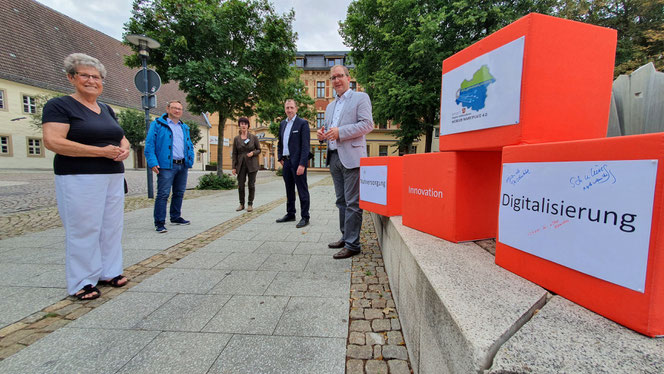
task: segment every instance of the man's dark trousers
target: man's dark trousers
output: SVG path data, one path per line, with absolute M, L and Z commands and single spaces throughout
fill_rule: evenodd
M 330 171 L 335 189 L 336 201 L 336 205 L 339 211 L 339 224 L 345 246 L 350 251 L 357 252 L 361 252 L 360 237 L 360 232 L 362 224 L 362 209 L 359 208 L 360 167 L 349 169 L 345 168 L 340 159 L 337 151 L 330 151 L 327 158 Z
M 178 164 L 173 163 L 173 169 L 159 169 L 159 174 L 157 174 L 157 194 L 154 207 L 154 221 L 155 225 L 165 224 L 167 201 L 172 188 L 172 194 L 170 206 L 170 219 L 172 220 L 181 217 L 181 210 L 183 199 L 187 184 L 188 170 L 187 166 L 182 163 Z
M 306 167 L 303 174 L 298 176 L 296 173 L 297 171 L 298 165 L 297 161 L 284 157 L 283 172 L 283 177 L 286 189 L 287 203 L 287 215 L 296 217 L 295 200 L 295 187 L 297 186 L 298 195 L 300 200 L 301 217 L 308 220 L 310 218 L 309 214 L 310 200 L 307 181 L 307 172 Z

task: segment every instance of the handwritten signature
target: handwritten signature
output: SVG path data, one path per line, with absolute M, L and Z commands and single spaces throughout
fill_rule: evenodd
M 617 179 L 609 168 L 607 164 L 601 165 L 596 165 L 590 168 L 589 172 L 582 176 L 579 175 L 571 177 L 569 180 L 571 188 L 581 188 L 585 191 L 590 189 L 595 185 L 604 183 L 609 182 L 612 184 L 616 183 Z
M 570 222 L 570 221 L 571 220 L 567 219 L 562 221 L 558 220 L 553 221 L 547 225 L 543 225 L 539 227 L 528 232 L 528 236 L 531 236 L 543 231 L 550 229 L 557 229 L 566 224 Z
M 517 169 L 514 173 L 506 178 L 506 182 L 511 184 L 514 185 L 518 183 L 527 175 L 531 173 L 529 169 L 525 169 L 523 170 Z

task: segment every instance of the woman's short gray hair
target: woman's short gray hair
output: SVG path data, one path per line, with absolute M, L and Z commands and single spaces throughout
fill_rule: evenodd
M 95 58 L 82 53 L 74 53 L 67 56 L 64 61 L 64 66 L 65 70 L 68 74 L 73 76 L 76 72 L 76 68 L 79 66 L 87 66 L 95 68 L 101 75 L 102 79 L 106 77 L 106 70 L 103 64 L 99 60 Z

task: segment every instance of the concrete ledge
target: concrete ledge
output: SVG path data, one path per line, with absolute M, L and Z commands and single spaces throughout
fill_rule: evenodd
M 588 372 L 626 373 L 643 372 L 664 372 L 664 340 L 648 338 L 635 333 L 560 297 L 554 297 L 547 303 L 551 296 L 546 290 L 495 265 L 493 256 L 474 243 L 455 244 L 403 226 L 400 217 L 386 217 L 372 214 L 392 292 L 399 314 L 413 369 L 417 373 L 529 373 Z
M 412 365 L 415 371 L 421 373 L 477 373 L 489 368 L 496 351 L 521 325 L 531 317 L 534 311 L 545 303 L 547 291 L 495 265 L 493 256 L 473 243 L 455 244 L 406 227 L 401 224 L 401 216 L 388 219 L 373 214 L 391 287 L 398 310 Z
M 489 374 L 506 373 L 638 373 L 664 373 L 664 339 L 654 339 L 638 334 L 559 296 L 554 296 L 536 315 L 499 349 Z

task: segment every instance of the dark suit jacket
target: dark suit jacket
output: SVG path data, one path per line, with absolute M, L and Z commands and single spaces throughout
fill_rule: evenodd
M 289 155 L 292 166 L 301 165 L 306 167 L 308 163 L 310 149 L 310 130 L 308 121 L 296 116 L 292 126 L 288 144 Z M 283 158 L 283 142 L 284 134 L 287 124 L 287 118 L 280 123 L 278 147 L 278 159 L 280 162 Z

